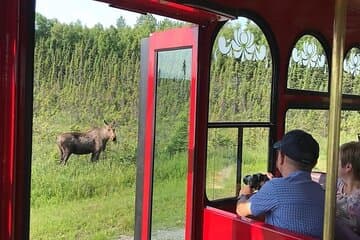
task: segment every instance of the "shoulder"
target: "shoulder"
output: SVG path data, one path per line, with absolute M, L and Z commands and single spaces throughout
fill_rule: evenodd
M 281 177 L 277 178 L 274 178 L 269 181 L 266 182 L 263 187 L 272 188 L 276 188 L 286 185 L 287 180 L 285 178 Z

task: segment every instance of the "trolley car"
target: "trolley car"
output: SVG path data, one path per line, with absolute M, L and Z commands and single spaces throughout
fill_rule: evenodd
M 320 147 L 326 150 L 324 164 L 319 170 L 327 173 L 326 190 L 326 203 L 323 239 L 334 239 L 335 182 L 337 175 L 338 148 L 340 141 L 340 116 L 342 112 L 356 115 L 360 109 L 360 93 L 351 88 L 342 89 L 360 80 L 360 0 L 324 0 L 312 1 L 274 0 L 270 1 L 252 0 L 186 0 L 102 0 L 113 7 L 145 14 L 152 13 L 185 21 L 192 24 L 186 27 L 155 33 L 142 41 L 141 52 L 141 74 L 138 161 L 135 222 L 135 239 L 155 239 L 159 224 L 156 215 L 161 206 L 158 196 L 162 192 L 155 179 L 156 168 L 162 164 L 158 157 L 161 137 L 167 132 L 158 128 L 165 125 L 170 131 L 172 116 L 163 116 L 161 110 L 161 97 L 164 91 L 172 91 L 186 109 L 186 161 L 181 170 L 187 174 L 181 186 L 185 189 L 183 197 L 185 207 L 178 239 L 313 239 L 265 224 L 259 220 L 238 217 L 235 213 L 236 196 L 241 186 L 241 179 L 246 171 L 269 171 L 276 173 L 273 161 L 275 153 L 271 147 L 273 143 L 282 137 L 287 128 L 298 126 L 291 121 L 291 116 L 302 118 L 302 111 L 316 115 L 324 114 L 324 141 Z M 0 104 L 2 115 L 0 122 L 0 196 L 0 239 L 29 239 L 29 231 L 33 78 L 34 30 L 35 0 L 3 0 L 0 9 Z M 265 152 L 258 169 L 253 169 L 246 164 L 250 145 L 261 145 Z M 289 69 L 295 67 L 306 70 L 313 82 L 291 81 L 298 71 Z M 251 87 L 259 89 L 258 95 L 247 96 L 242 84 L 245 78 L 252 78 Z M 231 157 L 219 155 L 229 143 L 229 139 L 221 140 L 228 132 L 234 138 Z M 219 96 L 212 86 L 228 88 L 228 96 Z M 263 71 L 260 79 L 256 78 L 251 66 L 256 66 Z M 172 79 L 172 88 L 164 89 L 162 83 L 168 79 Z M 251 135 L 259 137 L 257 142 L 247 142 Z M 266 98 L 266 105 L 257 104 L 259 98 Z M 175 214 L 175 209 L 167 209 L 167 214 Z M 231 164 L 218 158 L 235 160 Z M 165 195 L 170 202 L 173 196 Z M 227 72 L 221 68 L 231 68 Z M 221 71 L 228 73 L 220 76 Z

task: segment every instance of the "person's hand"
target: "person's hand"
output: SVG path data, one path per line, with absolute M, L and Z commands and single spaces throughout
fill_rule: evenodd
M 239 196 L 240 195 L 247 195 L 247 196 L 252 194 L 254 192 L 254 188 L 253 190 L 249 185 L 244 185 L 240 190 Z
M 274 176 L 271 172 L 267 172 L 266 174 L 269 180 L 272 180 L 270 179 L 274 178 Z

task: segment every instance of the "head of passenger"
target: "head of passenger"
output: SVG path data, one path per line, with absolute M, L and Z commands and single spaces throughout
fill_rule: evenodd
M 280 172 L 283 176 L 288 174 L 294 171 L 302 170 L 311 172 L 312 168 L 316 165 L 319 155 L 319 146 L 318 142 L 314 139 L 312 135 L 302 130 L 297 129 L 287 132 L 280 141 L 276 142 L 273 147 L 278 150 L 276 165 Z
M 338 175 L 341 179 L 342 178 L 352 177 L 357 180 L 360 180 L 360 142 L 354 141 L 346 143 L 345 143 L 340 146 L 340 151 L 339 160 L 340 158 L 339 164 Z

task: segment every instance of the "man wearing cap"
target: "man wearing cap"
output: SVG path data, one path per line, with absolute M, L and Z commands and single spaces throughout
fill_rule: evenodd
M 254 190 L 246 185 L 240 191 L 239 198 L 236 210 L 239 216 L 246 216 L 250 215 L 257 216 L 265 216 L 265 222 L 272 225 L 298 233 L 315 237 L 321 238 L 323 225 L 325 193 L 322 187 L 311 179 L 311 174 L 312 168 L 316 165 L 319 154 L 319 145 L 315 139 L 309 134 L 301 130 L 292 130 L 285 134 L 281 140 L 275 143 L 273 147 L 277 150 L 276 166 L 282 176 L 281 178 L 273 178 L 265 183 L 258 192 L 253 194 Z

